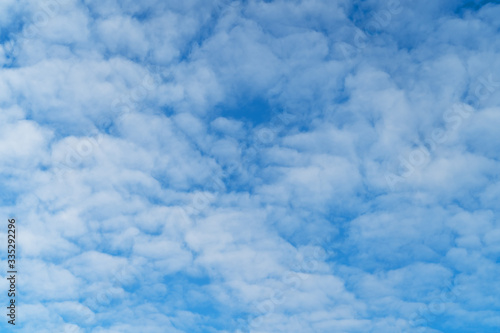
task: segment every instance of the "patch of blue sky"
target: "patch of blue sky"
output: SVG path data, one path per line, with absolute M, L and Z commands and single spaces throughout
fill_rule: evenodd
M 265 96 L 247 96 L 245 92 L 239 92 L 235 98 L 229 98 L 230 102 L 223 105 L 216 105 L 215 110 L 216 114 L 226 118 L 233 119 L 251 124 L 251 126 L 256 127 L 263 124 L 265 125 L 270 122 L 272 116 L 276 114 L 275 109 L 270 102 Z

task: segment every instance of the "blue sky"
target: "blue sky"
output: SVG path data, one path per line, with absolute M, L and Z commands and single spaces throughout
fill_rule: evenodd
M 500 5 L 499 1 L 319 0 L 267 1 L 53 0 L 5 0 L 0 5 L 0 203 L 1 217 L 18 219 L 18 332 L 93 332 L 215 332 L 220 333 L 315 332 L 433 333 L 498 332 L 500 325 L 500 253 L 498 128 L 500 124 Z M 0 331 L 12 331 L 4 317 Z M 0 286 L 7 291 L 6 278 Z

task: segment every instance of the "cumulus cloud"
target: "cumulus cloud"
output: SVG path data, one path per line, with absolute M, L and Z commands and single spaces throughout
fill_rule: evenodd
M 0 3 L 0 155 L 2 215 L 17 218 L 19 234 L 19 331 L 26 332 L 491 332 L 499 325 L 497 284 L 500 229 L 498 222 L 498 105 L 500 95 L 498 2 L 492 1 L 429 1 L 217 0 L 163 1 L 25 0 Z M 4 320 L 2 330 L 10 329 Z

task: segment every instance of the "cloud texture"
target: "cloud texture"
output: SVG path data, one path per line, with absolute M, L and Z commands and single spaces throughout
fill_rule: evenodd
M 500 257 L 499 186 L 500 66 L 500 6 L 497 1 L 321 0 L 220 0 L 208 1 L 20 0 L 0 3 L 0 126 L 1 216 L 15 216 L 19 223 L 19 332 L 236 332 L 497 332 L 500 322 Z M 9 330 L 4 319 L 1 330 Z M 0 287 L 7 290 L 5 278 Z

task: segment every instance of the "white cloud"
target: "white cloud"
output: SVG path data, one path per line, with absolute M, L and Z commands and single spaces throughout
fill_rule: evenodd
M 485 332 L 498 325 L 498 288 L 494 287 L 498 269 L 498 155 L 496 151 L 500 81 L 498 71 L 497 4 L 463 6 L 459 1 L 294 1 L 141 1 L 58 1 L 56 8 L 32 1 L 0 3 L 0 43 L 0 158 L 3 216 L 15 215 L 19 222 L 21 313 L 22 331 L 37 332 L 244 332 L 416 332 L 421 324 L 430 332 L 464 331 L 468 326 Z M 387 174 L 396 176 L 397 184 L 388 184 Z M 433 140 L 441 129 L 445 139 Z M 423 152 L 426 157 L 422 163 L 415 160 Z

